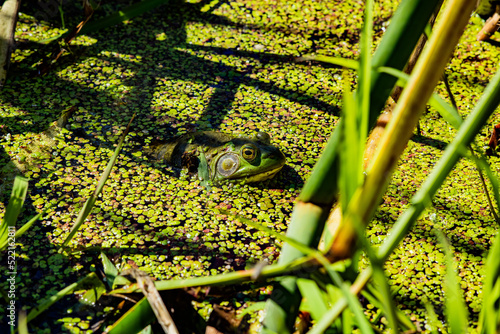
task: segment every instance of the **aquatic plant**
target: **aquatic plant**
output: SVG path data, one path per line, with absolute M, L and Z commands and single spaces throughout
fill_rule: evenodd
M 313 318 L 311 331 L 372 332 L 372 326 L 404 330 L 418 328 L 417 315 L 406 312 L 424 293 L 435 303 L 426 305 L 427 330 L 437 331 L 445 317 L 434 306 L 448 304 L 446 314 L 451 330 L 462 331 L 467 324 L 459 286 L 466 284 L 452 276 L 454 264 L 463 276 L 462 255 L 455 253 L 455 265 L 444 238 L 439 239 L 445 254 L 442 258 L 432 236 L 414 237 L 412 228 L 436 194 L 435 206 L 450 204 L 444 198 L 463 191 L 455 188 L 439 198 L 439 189 L 460 157 L 465 156 L 475 161 L 459 172 L 472 174 L 477 163 L 491 179 L 492 190 L 497 189 L 494 166 L 488 167 L 486 159 L 470 156 L 466 148 L 498 104 L 498 74 L 477 72 L 479 80 L 492 82 L 465 122 L 459 112 L 435 97 L 437 109 L 425 116 L 434 120 L 421 125 L 426 132 L 434 125 L 435 138 L 451 140 L 440 160 L 406 159 L 414 168 L 396 172 L 392 183 L 388 185 L 391 194 L 379 205 L 378 201 L 389 179 L 387 175 L 401 155 L 390 145 L 396 145 L 400 151 L 413 131 L 418 113 L 405 117 L 414 97 L 422 110 L 444 65 L 445 58 L 436 63 L 427 56 L 449 54 L 457 40 L 440 33 L 449 29 L 437 26 L 430 47 L 440 47 L 423 58 L 423 64 L 407 80 L 408 96 L 403 96 L 394 119 L 412 120 L 408 126 L 388 126 L 381 150 L 364 174 L 360 161 L 365 139 L 398 76 L 407 58 L 434 8 L 415 1 L 405 1 L 370 59 L 370 1 L 366 10 L 360 62 L 328 57 L 326 50 L 338 50 L 328 43 L 321 56 L 302 57 L 307 45 L 297 36 L 297 60 L 338 63 L 359 69 L 357 90 L 351 95 L 354 75 L 331 68 L 324 71 L 338 80 L 340 88 L 314 82 L 318 78 L 329 78 L 314 66 L 297 63 L 262 64 L 252 59 L 235 57 L 238 50 L 227 47 L 221 55 L 188 43 L 199 40 L 210 46 L 210 25 L 192 24 L 201 33 L 182 40 L 182 35 L 158 30 L 154 38 L 143 44 L 137 57 L 108 50 L 56 71 L 55 77 L 77 72 L 78 87 L 93 87 L 84 94 L 73 85 L 68 96 L 56 94 L 50 76 L 29 93 L 47 95 L 40 104 L 48 109 L 69 103 L 78 106 L 74 121 L 56 138 L 56 148 L 26 153 L 33 156 L 25 173 L 34 179 L 29 213 L 52 204 L 57 208 L 25 239 L 31 241 L 34 249 L 44 243 L 56 247 L 37 255 L 23 249 L 19 253 L 51 284 L 20 291 L 32 294 L 37 301 L 27 314 L 28 325 L 41 330 L 46 324 L 39 315 L 57 310 L 57 301 L 71 315 L 59 317 L 60 327 L 84 331 L 94 330 L 82 309 L 99 310 L 109 331 L 135 332 L 152 322 L 160 313 L 142 294 L 133 308 L 125 312 L 133 293 L 143 293 L 139 273 L 126 270 L 138 267 L 157 279 L 154 284 L 169 309 L 170 290 L 194 287 L 216 287 L 243 284 L 243 289 L 258 291 L 256 301 L 242 296 L 234 303 L 249 315 L 262 315 L 264 297 L 269 297 L 268 284 L 277 283 L 271 299 L 277 304 L 267 308 L 265 324 L 270 331 L 291 332 L 295 321 L 308 330 Z M 260 187 L 225 186 L 208 193 L 187 175 L 159 163 L 152 163 L 136 150 L 156 138 L 199 128 L 221 127 L 224 131 L 252 131 L 269 124 L 277 145 L 281 145 L 290 163 L 285 175 Z M 479 280 L 466 286 L 466 304 L 477 314 L 481 310 L 478 330 L 495 330 L 498 260 L 493 256 L 498 249 L 498 240 L 491 246 L 484 286 L 484 310 L 469 293 L 482 285 Z M 99 174 L 112 154 L 114 143 L 124 130 L 118 119 L 144 109 L 124 144 L 106 183 L 99 186 L 101 193 L 92 195 Z M 316 249 L 331 205 L 340 193 L 344 242 L 335 235 L 326 237 L 335 246 L 326 254 Z M 13 132 L 12 120 L 4 132 L 5 151 L 22 163 L 27 150 L 16 145 L 21 139 L 36 140 L 37 134 Z M 456 227 L 468 218 L 458 218 L 450 224 L 466 242 L 480 240 L 482 250 L 489 249 L 490 236 L 496 233 L 490 225 L 481 226 L 481 238 L 464 239 L 474 233 L 470 227 Z M 174 46 L 147 66 L 156 69 L 138 85 L 135 73 L 144 73 L 150 46 L 161 41 Z M 266 25 L 266 15 L 249 16 L 244 5 L 233 3 L 221 6 L 266 27 L 282 32 L 284 22 Z M 342 121 L 314 109 L 341 96 L 335 88 L 344 90 Z M 456 215 L 485 219 L 485 210 L 464 191 L 469 206 Z M 207 327 L 207 320 L 215 308 L 209 301 L 190 319 Z M 282 236 L 296 191 L 302 187 L 301 178 L 307 179 L 298 199 L 288 236 Z M 19 92 L 6 92 L 12 103 L 29 110 L 34 101 Z M 446 229 L 442 211 L 434 210 L 421 224 Z M 192 62 L 197 70 L 182 77 L 182 81 L 171 79 L 184 62 Z M 434 258 L 396 259 L 403 250 L 395 248 L 402 242 L 409 251 Z M 202 104 L 205 96 L 198 87 L 222 91 L 224 97 Z M 412 298 L 403 312 L 393 305 L 392 293 L 402 297 Z M 436 288 L 445 262 L 447 269 L 445 296 Z M 271 45 L 261 37 L 246 36 L 260 44 L 250 47 L 258 53 Z M 166 75 L 160 66 L 169 56 L 176 63 Z M 289 300 L 279 298 L 280 284 L 294 293 Z M 76 227 L 68 238 L 68 233 L 79 212 L 85 212 Z M 279 263 L 273 264 L 282 241 L 285 245 Z M 144 107 L 144 97 L 159 102 L 149 109 Z M 309 132 L 314 119 L 321 122 L 320 131 Z M 418 180 L 400 176 L 417 169 Z M 401 45 L 401 49 L 387 47 L 388 53 L 379 53 L 383 45 Z M 482 253 L 465 254 L 479 264 Z M 213 67 L 218 78 L 203 81 Z M 279 79 L 285 71 L 295 75 L 289 81 Z M 334 123 L 336 128 L 327 146 L 321 144 L 330 134 Z M 216 65 L 198 61 L 201 56 L 217 61 Z M 434 170 L 423 184 L 418 184 L 432 166 Z M 232 43 L 225 33 L 215 41 Z M 25 129 L 36 129 L 24 115 Z M 316 157 L 324 146 L 324 152 L 311 173 Z M 159 86 L 151 90 L 151 82 L 158 75 Z M 412 28 L 398 27 L 397 22 L 412 23 Z M 456 14 L 463 14 L 461 25 L 469 15 L 458 8 Z M 378 206 L 375 223 L 366 227 Z M 202 4 L 204 14 L 216 4 Z M 446 23 L 460 33 L 455 20 Z M 200 300 L 206 290 L 192 293 Z M 358 54 L 354 47 L 340 52 Z M 241 81 L 247 85 L 232 94 Z M 356 36 L 348 28 L 342 36 Z M 62 244 L 66 246 L 61 254 L 55 254 Z M 464 104 L 476 101 L 464 96 Z M 425 274 L 432 289 L 424 285 Z M 193 309 L 192 300 L 183 310 Z M 183 14 L 196 17 L 193 10 Z M 259 69 L 252 73 L 248 64 Z M 415 144 L 409 142 L 410 155 Z M 208 13 L 202 19 L 213 20 Z

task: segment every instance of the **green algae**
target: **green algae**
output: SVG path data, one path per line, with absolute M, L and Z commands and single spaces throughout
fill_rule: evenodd
M 46 49 L 18 49 L 14 54 L 11 80 L 0 94 L 2 161 L 30 162 L 30 167 L 22 173 L 32 179 L 29 204 L 24 219 L 53 202 L 57 206 L 23 238 L 18 262 L 22 271 L 21 298 L 38 300 L 96 269 L 98 255 L 90 252 L 61 258 L 54 255 L 55 249 L 62 243 L 86 198 L 91 192 L 130 116 L 136 111 L 139 115 L 100 201 L 71 246 L 101 247 L 115 254 L 115 260 L 125 267 L 134 264 L 160 280 L 208 275 L 240 269 L 264 259 L 274 262 L 279 254 L 280 242 L 237 221 L 225 211 L 259 221 L 281 233 L 285 233 L 296 196 L 336 124 L 341 102 L 340 69 L 291 62 L 292 58 L 311 52 L 352 58 L 358 55 L 358 38 L 362 17 L 362 2 L 354 2 L 346 7 L 312 1 L 284 6 L 256 1 L 230 2 L 215 8 L 199 8 L 190 2 L 165 17 L 154 14 L 135 19 L 116 29 L 79 37 L 60 63 L 46 76 L 30 78 Z M 482 260 L 496 231 L 475 167 L 463 160 L 439 193 L 431 208 L 386 264 L 390 279 L 397 289 L 398 305 L 420 323 L 424 322 L 423 300 L 428 300 L 438 311 L 442 306 L 443 256 L 432 233 L 433 228 L 444 229 L 454 247 L 467 304 L 476 316 L 481 304 L 479 294 L 482 277 Z M 208 192 L 195 180 L 181 171 L 160 163 L 153 163 L 133 152 L 155 138 L 165 138 L 192 131 L 210 129 L 246 134 L 259 130 L 268 132 L 287 157 L 287 167 L 274 179 L 257 186 L 226 185 Z M 455 133 L 432 108 L 421 122 L 422 135 L 410 143 L 375 219 L 367 232 L 372 244 L 379 244 Z M 497 64 L 498 50 L 492 44 L 476 42 L 474 37 L 483 22 L 474 16 L 447 70 L 461 113 L 465 116 L 476 102 Z M 26 155 L 24 147 L 30 141 L 40 142 L 41 135 L 62 110 L 72 106 L 78 107 L 66 129 L 43 153 Z M 32 16 L 22 15 L 15 38 L 35 41 L 57 35 L 61 31 L 44 22 L 35 26 Z M 385 0 L 377 11 L 375 37 L 382 34 L 395 4 Z M 484 129 L 484 138 L 477 138 L 476 147 L 482 147 L 489 130 Z M 498 157 L 490 157 L 490 161 L 498 173 Z M 88 323 L 71 318 L 84 331 Z M 38 329 L 55 325 L 41 322 Z M 76 49 L 82 56 L 69 58 Z M 207 307 L 200 307 L 204 316 L 208 315 Z M 0 202 L 0 217 L 6 207 Z M 489 125 L 500 122 L 497 116 Z M 437 89 L 445 97 L 444 87 Z

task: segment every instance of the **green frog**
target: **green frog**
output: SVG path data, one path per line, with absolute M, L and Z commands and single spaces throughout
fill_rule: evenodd
M 270 135 L 264 132 L 258 132 L 254 135 L 249 137 L 232 135 L 213 131 L 200 131 L 179 136 L 168 142 L 153 144 L 147 154 L 153 158 L 177 167 L 185 167 L 192 172 L 197 171 L 200 180 L 214 184 L 218 184 L 228 181 L 240 183 L 247 183 L 267 180 L 275 176 L 282 168 L 286 162 L 285 157 L 279 149 L 271 144 Z

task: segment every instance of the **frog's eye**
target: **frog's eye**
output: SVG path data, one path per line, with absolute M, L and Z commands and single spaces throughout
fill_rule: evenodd
M 239 158 L 236 154 L 232 153 L 226 153 L 219 158 L 217 162 L 217 169 L 218 173 L 225 177 L 227 177 L 233 174 L 239 167 Z
M 257 157 L 257 153 L 258 149 L 254 145 L 246 144 L 241 150 L 241 154 L 244 159 L 250 162 L 252 162 Z

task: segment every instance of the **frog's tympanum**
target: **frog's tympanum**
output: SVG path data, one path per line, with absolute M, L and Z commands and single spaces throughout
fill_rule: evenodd
M 200 179 L 217 184 L 227 181 L 246 183 L 266 180 L 272 178 L 285 165 L 285 158 L 282 152 L 270 143 L 270 136 L 264 132 L 258 132 L 252 137 L 238 137 L 233 135 L 210 131 L 202 131 L 183 135 L 165 143 L 153 145 L 149 153 L 152 158 L 164 161 L 171 165 L 178 167 L 185 167 L 192 171 L 197 171 Z

